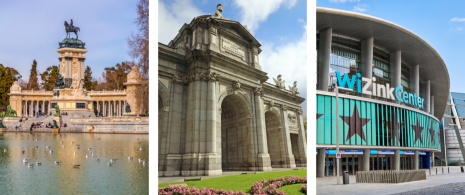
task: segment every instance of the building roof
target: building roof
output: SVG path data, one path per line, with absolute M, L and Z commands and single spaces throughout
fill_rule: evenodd
M 439 119 L 443 116 L 449 95 L 450 85 L 450 80 L 447 68 L 444 62 L 435 49 L 417 35 L 401 26 L 385 20 L 364 14 L 354 12 L 325 8 L 317 8 L 317 32 L 328 28 L 332 28 L 332 33 L 347 36 L 354 39 L 361 40 L 372 37 L 374 38 L 375 46 L 389 52 L 401 51 L 401 61 L 410 66 L 419 65 L 420 69 L 420 82 L 430 80 L 431 82 L 431 96 L 434 96 L 434 116 Z

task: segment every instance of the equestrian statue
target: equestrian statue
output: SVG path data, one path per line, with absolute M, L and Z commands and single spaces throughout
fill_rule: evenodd
M 74 32 L 76 35 L 76 39 L 78 39 L 78 33 L 76 32 L 80 31 L 80 28 L 79 27 L 75 27 L 73 24 L 73 21 L 72 18 L 69 25 L 67 21 L 64 22 L 65 28 L 67 34 L 66 38 L 69 38 L 67 37 L 71 38 L 70 36 L 70 32 Z

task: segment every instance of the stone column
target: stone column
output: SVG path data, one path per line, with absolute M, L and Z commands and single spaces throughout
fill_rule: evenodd
M 396 87 L 401 85 L 401 51 L 390 52 L 390 59 L 391 77 L 391 87 Z
M 325 163 L 325 151 L 327 151 L 323 148 L 319 148 L 321 149 L 318 149 L 317 159 L 316 166 L 316 177 L 324 177 Z
M 419 88 L 420 81 L 419 78 L 419 65 L 414 65 L 410 70 L 410 87 L 413 91 L 413 93 L 417 94 L 418 97 L 420 95 Z
M 272 170 L 271 165 L 271 161 L 268 149 L 266 130 L 265 117 L 264 103 L 262 98 L 263 92 L 263 88 L 261 87 L 257 87 L 254 91 L 255 112 L 256 128 L 258 140 L 258 160 L 259 166 L 261 166 L 259 169 L 263 171 L 270 171 Z M 295 164 L 294 162 L 294 166 L 295 168 Z
M 398 150 L 395 150 L 393 162 L 393 170 L 400 170 L 400 150 L 396 149 Z
M 430 104 L 431 106 L 430 97 L 430 80 L 427 80 L 425 84 L 425 88 L 424 92 L 425 90 L 424 101 L 424 108 L 426 112 L 430 113 Z
M 306 167 L 307 163 L 307 144 L 306 135 L 304 127 L 304 120 L 303 113 L 302 109 L 299 109 L 297 113 L 298 113 L 298 123 L 299 127 L 298 132 L 299 132 L 298 137 L 298 154 L 296 158 L 296 166 L 301 167 Z M 295 153 L 294 156 L 296 156 Z
M 208 92 L 207 101 L 207 119 L 206 117 L 207 122 L 206 127 L 207 125 L 207 140 L 206 153 L 210 153 L 215 154 L 217 153 L 216 148 L 216 114 L 218 109 L 216 106 L 216 100 L 217 102 L 215 86 L 216 88 L 216 81 L 208 81 L 207 88 L 207 94 Z
M 362 163 L 362 167 L 361 171 L 369 171 L 370 169 L 370 149 L 364 149 L 364 151 L 362 157 L 363 161 Z
M 45 112 L 45 101 L 42 101 L 42 114 L 46 113 Z
M 413 158 L 413 163 L 412 161 L 413 165 L 413 170 L 418 170 L 419 168 L 419 153 L 420 152 L 416 151 L 415 150 Z
M 33 114 L 33 102 L 31 99 L 30 103 L 31 101 L 29 108 L 29 116 L 32 116 Z
M 284 143 L 285 160 L 287 165 L 286 167 L 289 168 L 294 168 L 296 167 L 295 162 L 295 158 L 292 152 L 292 147 L 290 137 L 289 124 L 287 115 L 288 113 L 287 107 L 283 105 L 283 109 L 282 107 L 283 113 L 283 130 L 285 131 L 281 131 L 281 135 L 284 140 L 283 139 Z
M 318 89 L 320 90 L 327 91 L 328 89 L 329 83 L 329 79 L 330 57 L 331 53 L 332 33 L 332 28 L 328 28 L 319 32 L 320 38 L 319 46 L 318 59 L 319 59 L 318 64 L 318 69 L 317 67 L 318 72 L 317 76 L 318 82 Z
M 103 108 L 102 112 L 104 117 L 106 117 L 106 108 L 105 101 L 101 102 L 103 103 L 102 106 L 102 110 Z

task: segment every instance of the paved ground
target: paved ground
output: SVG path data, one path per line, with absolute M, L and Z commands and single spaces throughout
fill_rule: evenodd
M 349 176 L 349 185 L 342 185 L 342 176 L 341 179 L 341 184 L 337 185 L 336 177 L 316 178 L 317 194 L 322 195 L 327 194 L 329 195 L 342 194 L 346 195 L 355 194 L 359 195 L 364 194 L 370 195 L 374 194 L 378 195 L 387 194 L 435 194 L 435 195 L 442 194 L 465 194 L 465 173 L 461 173 L 460 167 L 450 167 L 450 173 L 448 173 L 447 167 L 444 167 L 444 174 L 442 174 L 442 167 L 437 167 L 438 174 L 436 176 L 436 166 L 431 171 L 431 175 L 429 174 L 429 170 L 426 170 L 427 180 L 396 184 L 360 183 L 355 183 L 355 176 Z

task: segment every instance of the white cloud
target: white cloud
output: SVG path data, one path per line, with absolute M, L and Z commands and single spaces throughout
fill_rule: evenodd
M 190 0 L 176 0 L 172 1 L 170 5 L 165 5 L 165 3 L 161 1 L 158 2 L 158 41 L 162 43 L 167 44 L 177 35 L 183 24 L 188 23 L 195 17 L 202 15 L 205 15 L 201 10 L 194 6 Z
M 360 2 L 360 0 L 330 0 L 331 3 L 339 3 L 354 2 Z
M 357 12 L 366 12 L 369 6 L 368 4 L 359 4 L 353 7 L 355 8 L 353 10 Z
M 465 22 L 465 18 L 461 18 L 455 17 L 453 18 L 452 19 L 451 17 L 450 22 Z
M 276 78 L 280 73 L 285 81 L 286 89 L 288 89 L 289 85 L 292 85 L 294 81 L 297 81 L 297 86 L 299 90 L 300 96 L 306 98 L 307 85 L 307 30 L 304 25 L 305 30 L 302 34 L 300 39 L 293 41 L 287 43 L 283 45 L 274 45 L 268 42 L 262 42 L 262 52 L 260 55 L 260 65 L 262 66 L 262 70 L 268 73 L 269 80 L 267 82 L 274 84 L 273 79 L 271 78 Z M 307 108 L 305 103 L 301 105 Z
M 289 9 L 295 5 L 297 0 L 235 0 L 233 3 L 241 9 L 242 20 L 241 23 L 247 26 L 247 28 L 251 30 L 252 34 L 259 27 L 259 23 L 266 20 L 269 15 L 273 13 L 279 9 L 281 5 L 285 5 Z

